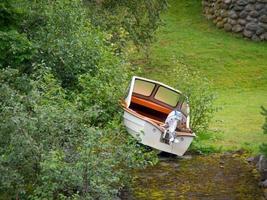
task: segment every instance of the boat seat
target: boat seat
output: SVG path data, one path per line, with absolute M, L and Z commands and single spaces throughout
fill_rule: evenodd
M 168 114 L 161 112 L 158 111 L 142 105 L 135 103 L 131 102 L 130 106 L 129 108 L 142 115 L 151 119 L 164 123 L 166 118 Z

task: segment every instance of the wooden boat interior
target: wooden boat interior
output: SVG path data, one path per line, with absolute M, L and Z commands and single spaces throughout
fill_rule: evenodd
M 159 123 L 164 123 L 164 122 L 168 115 L 171 111 L 172 110 L 167 108 L 150 101 L 143 99 L 142 98 L 133 96 L 130 104 L 129 108 L 142 115 L 153 120 L 154 120 Z

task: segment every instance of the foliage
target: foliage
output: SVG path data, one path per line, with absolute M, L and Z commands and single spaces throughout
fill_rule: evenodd
M 0 58 L 0 68 L 3 68 L 10 67 L 19 69 L 21 72 L 28 73 L 31 71 L 31 64 L 30 62 L 33 57 L 34 53 L 34 49 L 33 44 L 29 41 L 25 35 L 26 34 L 21 34 L 19 33 L 15 30 L 10 30 L 6 31 L 0 31 L 0 49 L 1 53 Z
M 36 177 L 36 173 L 32 173 L 33 171 L 38 169 L 37 163 L 39 158 L 35 155 L 39 150 L 31 135 L 35 130 L 32 123 L 30 113 L 32 112 L 32 108 L 31 104 L 33 99 L 25 95 L 28 90 L 20 89 L 20 84 L 27 85 L 27 81 L 23 82 L 21 81 L 27 79 L 26 77 L 19 77 L 17 70 L 7 69 L 9 70 L 1 70 L 0 79 L 1 85 L 0 112 L 1 110 L 0 131 L 0 136 L 1 140 L 0 149 L 1 158 L 0 161 L 1 179 L 0 184 L 1 192 L 9 193 L 9 195 L 17 195 L 20 193 L 24 193 L 25 189 L 30 182 L 32 185 Z
M 45 1 L 30 3 L 32 5 L 27 5 L 31 10 L 26 18 L 22 28 L 25 30 L 29 37 L 38 44 L 38 49 L 39 53 L 37 59 L 43 62 L 52 69 L 58 79 L 61 80 L 63 87 L 73 89 L 79 89 L 78 84 L 79 75 L 88 74 L 93 77 L 96 76 L 100 68 L 105 64 L 112 65 L 114 69 L 121 67 L 123 71 L 123 66 L 119 66 L 119 62 L 108 63 L 114 56 L 112 52 L 105 42 L 106 34 L 99 31 L 91 25 L 85 10 L 80 0 L 71 1 L 67 0 L 58 0 L 48 3 Z M 102 63 L 105 59 L 106 63 Z M 28 27 L 30 23 L 32 25 Z
M 109 42 L 113 45 L 116 50 L 119 51 L 124 48 L 127 43 L 131 41 L 138 47 L 146 46 L 150 43 L 154 37 L 155 31 L 160 27 L 161 21 L 160 14 L 166 9 L 167 5 L 167 0 L 134 0 L 130 1 L 124 0 L 86 0 L 85 2 L 88 6 L 89 13 L 91 21 L 94 26 L 100 27 L 100 29 L 110 34 Z
M 180 67 L 173 69 L 172 73 L 178 76 L 174 77 L 175 82 L 175 88 L 178 88 L 188 97 L 190 106 L 190 124 L 194 132 L 198 133 L 202 133 L 207 131 L 210 122 L 214 114 L 218 108 L 214 105 L 215 95 L 212 90 L 210 81 L 204 77 L 199 73 L 190 71 L 188 67 L 180 64 Z M 177 62 L 179 61 L 174 61 Z
M 6 1 L 0 6 L 11 15 L 5 15 L 6 19 L 2 20 L 4 24 L 13 23 L 10 27 L 6 26 L 0 33 L 1 54 L 0 59 L 0 156 L 0 198 L 33 199 L 113 199 L 117 197 L 119 190 L 131 180 L 127 171 L 133 168 L 140 168 L 157 163 L 154 152 L 147 153 L 137 144 L 136 140 L 129 137 L 120 123 L 121 117 L 118 103 L 129 75 L 127 62 L 120 56 L 116 55 L 108 40 L 108 34 L 100 30 L 90 23 L 87 11 L 81 1 L 57 0 L 52 2 L 42 1 L 37 2 L 21 1 Z M 19 19 L 17 12 L 18 6 L 21 10 Z
M 197 136 L 193 141 L 189 149 L 191 152 L 199 154 L 204 154 L 219 153 L 225 151 L 225 149 L 221 146 L 213 145 L 213 142 L 219 139 L 220 139 L 218 135 L 213 132 L 207 131 L 208 132 L 203 132 L 197 135 Z
M 126 80 L 128 80 L 127 64 L 121 57 L 116 57 L 113 53 L 113 49 L 106 44 L 107 34 L 100 31 L 92 26 L 89 21 L 86 11 L 80 1 L 59 0 L 48 4 L 44 1 L 43 3 L 31 3 L 30 7 L 32 11 L 31 12 L 24 23 L 24 28 L 29 36 L 39 46 L 38 50 L 37 61 L 42 63 L 50 67 L 55 75 L 61 82 L 63 87 L 73 90 L 69 93 L 68 98 L 78 103 L 81 109 L 89 108 L 93 112 L 98 113 L 99 118 L 91 121 L 95 125 L 99 125 L 113 117 L 117 113 L 118 107 L 118 99 L 121 97 Z M 33 24 L 34 29 L 30 30 L 27 26 Z M 38 21 L 43 21 L 39 25 L 34 19 Z M 41 10 L 43 14 L 39 14 Z
M 34 45 L 30 42 L 25 34 L 21 34 L 17 29 L 18 24 L 19 20 L 22 14 L 13 4 L 15 3 L 12 1 L 5 0 L 0 3 L 0 53 L 1 51 L 0 58 L 0 69 L 8 67 L 17 68 L 22 72 L 30 72 L 31 70 L 30 62 L 35 52 L 34 49 Z
M 264 134 L 267 134 L 267 109 L 263 107 L 262 106 L 262 110 L 261 114 L 265 117 L 265 121 L 263 127 L 262 126 Z M 267 144 L 265 143 L 263 143 L 260 147 L 261 152 L 266 156 L 267 156 Z
M 128 177 L 125 173 L 126 168 L 139 167 L 154 163 L 152 154 L 146 154 L 141 149 L 136 149 L 136 142 L 130 140 L 118 123 L 114 121 L 106 127 L 105 131 L 91 126 L 89 120 L 92 113 L 80 110 L 72 103 L 64 99 L 64 92 L 57 83 L 50 72 L 42 72 L 43 76 L 37 83 L 25 77 L 32 89 L 30 90 L 23 90 L 19 88 L 21 78 L 17 70 L 11 69 L 1 70 L 1 94 L 0 138 L 1 140 L 0 149 L 1 154 L 0 165 L 0 174 L 2 174 L 0 181 L 1 192 L 11 197 L 18 197 L 22 198 L 31 196 L 32 199 L 53 199 L 81 197 L 85 199 L 113 199 L 118 194 L 118 190 L 124 186 L 127 182 Z
M 13 26 L 15 26 L 17 25 L 17 21 L 20 15 L 20 12 L 13 6 L 11 2 L 13 0 L 2 0 L 0 3 L 0 29 L 7 29 Z

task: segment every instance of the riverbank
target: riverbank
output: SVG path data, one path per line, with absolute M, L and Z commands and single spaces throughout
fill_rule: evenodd
M 254 165 L 248 163 L 246 159 L 247 155 L 240 152 L 231 153 L 215 154 L 207 156 L 200 156 L 186 157 L 186 159 L 182 159 L 165 157 L 161 157 L 159 163 L 155 166 L 140 170 L 133 171 L 136 178 L 132 187 L 131 191 L 121 199 L 143 199 L 152 200 L 157 199 L 198 200 L 230 200 L 234 199 L 243 200 L 264 200 L 264 191 L 258 186 L 259 176 L 260 176 Z

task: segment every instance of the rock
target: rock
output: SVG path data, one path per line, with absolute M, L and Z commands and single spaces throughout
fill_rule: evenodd
M 231 10 L 230 12 L 229 10 L 228 16 L 233 19 L 236 19 L 238 16 L 235 11 Z
M 215 16 L 219 17 L 220 15 L 220 11 L 218 10 L 216 10 L 214 14 L 215 14 Z
M 244 29 L 243 35 L 246 37 L 250 38 L 253 34 L 251 31 L 245 30 Z
M 246 5 L 247 3 L 248 5 L 248 0 L 238 0 L 237 3 L 237 5 L 242 6 Z
M 255 6 L 253 4 L 250 4 L 246 5 L 244 10 L 248 12 L 251 11 L 255 10 Z
M 221 10 L 220 15 L 220 16 L 224 18 L 228 16 L 227 12 L 225 10 Z
M 257 31 L 256 32 L 257 35 L 260 35 L 264 33 L 265 31 L 262 27 L 258 27 Z
M 259 26 L 266 30 L 267 30 L 267 23 L 259 23 Z
M 265 23 L 267 23 L 267 15 L 262 15 L 264 16 L 259 17 L 259 21 Z
M 263 34 L 259 36 L 261 40 L 265 40 L 265 34 Z
M 259 158 L 259 160 L 257 164 L 256 165 L 259 171 L 261 176 L 261 180 L 266 180 L 267 178 L 267 160 L 262 154 Z M 265 40 L 267 40 L 267 33 L 265 33 L 261 35 L 260 38 L 260 39 Z
M 260 172 L 261 178 L 261 180 L 266 180 L 267 178 L 267 169 L 264 170 Z M 259 37 L 262 38 L 262 40 L 267 40 L 267 33 L 263 34 L 263 37 Z
M 236 25 L 237 23 L 237 21 L 232 19 L 228 19 L 228 23 L 230 23 L 232 25 Z
M 212 15 L 208 15 L 206 16 L 208 20 L 210 20 L 214 18 Z
M 249 30 L 255 32 L 257 30 L 258 26 L 258 24 L 252 22 L 250 23 L 249 23 L 245 26 L 247 30 Z
M 256 166 L 257 166 L 258 170 L 260 171 L 267 170 L 267 160 L 262 154 L 259 158 L 259 160 Z
M 259 16 L 259 13 L 258 12 L 254 10 L 255 11 L 251 11 L 249 14 L 250 16 L 254 18 Z
M 265 7 L 265 8 L 260 10 L 259 13 L 260 16 L 267 15 L 267 7 Z M 267 4 L 266 3 L 266 5 L 267 5 Z
M 254 34 L 251 39 L 256 42 L 262 41 L 261 40 L 259 36 L 258 38 L 258 36 Z
M 217 16 L 217 19 L 218 21 L 222 21 L 223 18 L 219 16 L 218 18 Z
M 219 28 L 223 28 L 224 27 L 224 23 L 225 22 L 221 21 L 217 23 L 216 22 L 216 26 Z
M 236 7 L 235 5 L 233 9 L 236 11 L 240 11 L 243 10 L 244 6 L 240 6 L 236 5 Z
M 248 13 L 248 12 L 244 10 L 245 11 L 241 11 L 239 15 L 241 18 L 245 19 L 247 17 Z
M 246 20 L 242 19 L 238 19 L 238 21 L 237 22 L 241 25 L 245 25 L 246 24 Z
M 224 10 L 228 9 L 229 5 L 230 4 L 222 4 L 221 7 L 221 9 L 226 9 Z
M 267 188 L 267 179 L 259 183 L 259 185 L 260 187 Z
M 250 38 L 255 41 L 267 40 L 267 0 L 202 0 L 203 12 L 208 19 L 213 20 L 213 24 L 214 22 L 218 28 L 224 28 L 225 31 L 231 31 L 236 33 L 240 33 L 246 37 Z M 256 162 L 254 161 L 248 161 L 251 162 Z
M 231 31 L 232 29 L 232 25 L 228 23 L 227 22 L 224 26 L 224 30 L 227 31 Z
M 247 157 L 247 162 L 252 163 L 254 162 L 255 158 L 256 157 L 249 157 L 248 159 Z
M 263 3 L 259 3 L 255 5 L 255 9 L 258 10 L 262 10 L 260 9 L 264 8 L 264 4 Z
M 257 18 L 254 18 L 250 16 L 247 16 L 246 20 L 250 22 L 257 22 Z

